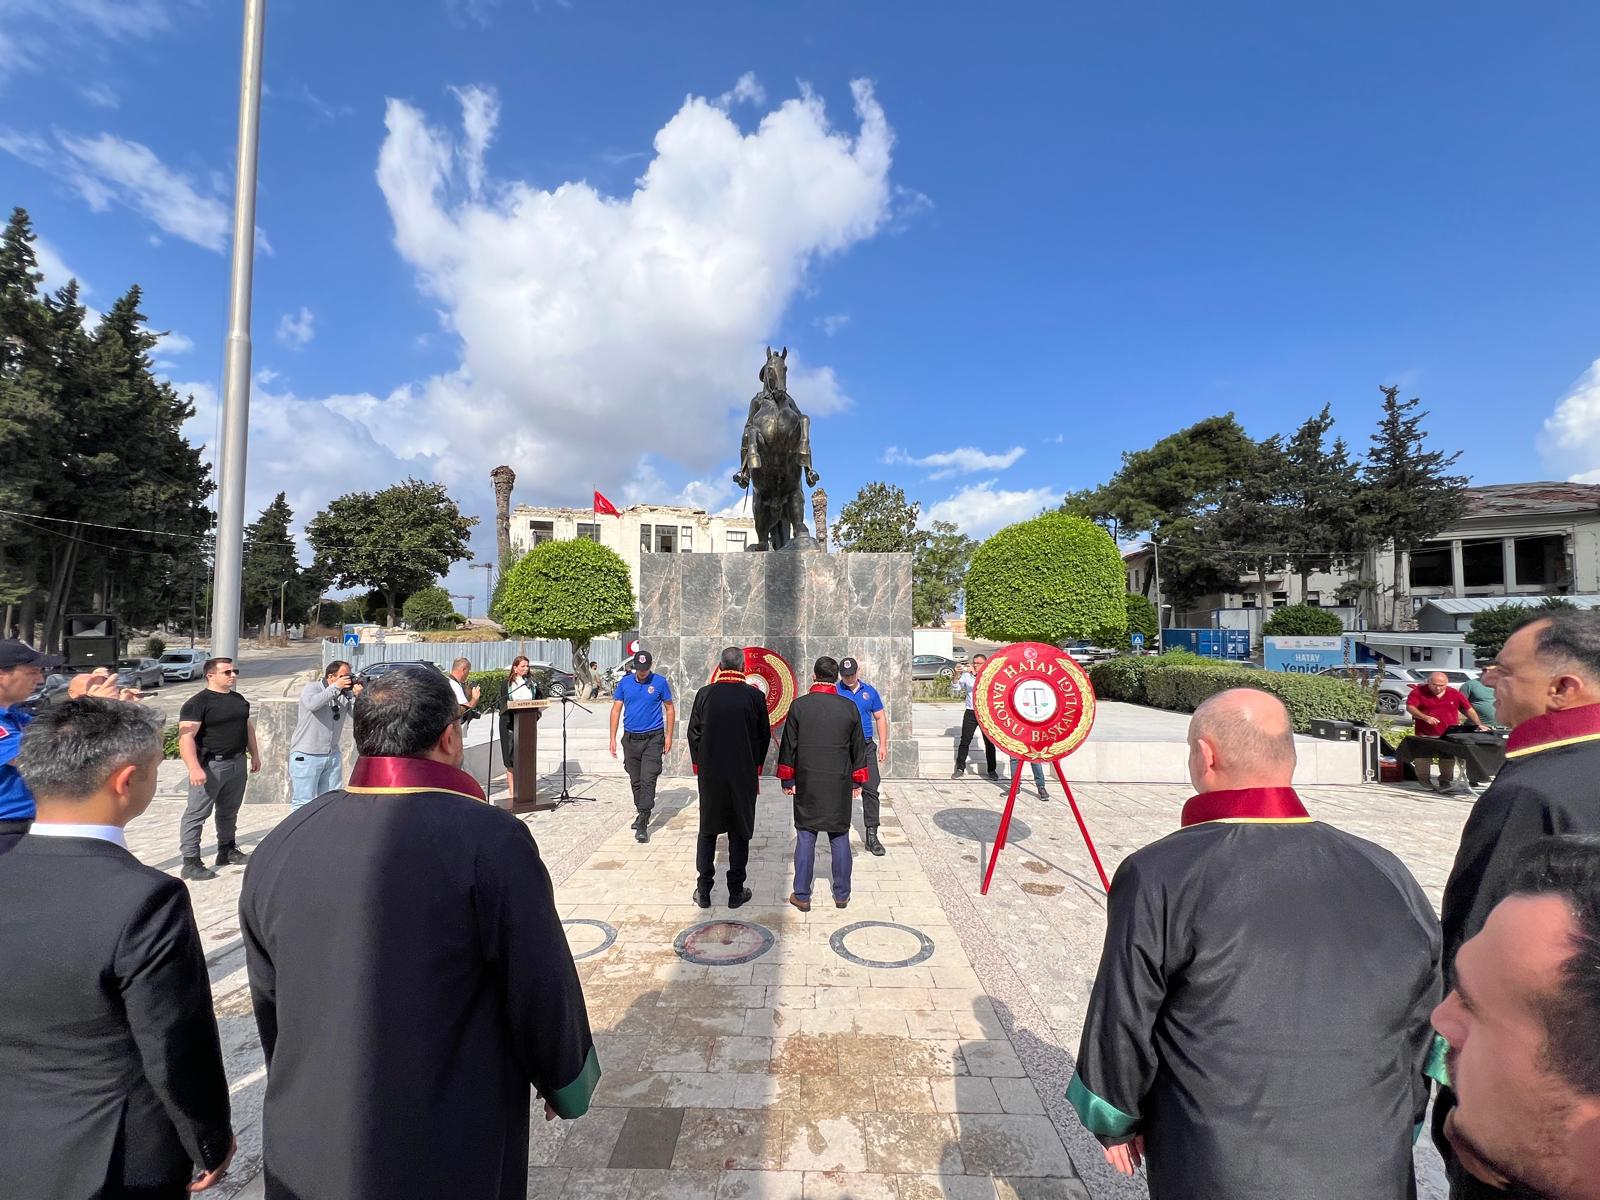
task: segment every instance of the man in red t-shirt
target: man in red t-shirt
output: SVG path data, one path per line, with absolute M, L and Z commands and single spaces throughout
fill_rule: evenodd
M 1440 737 L 1455 723 L 1458 715 L 1463 715 L 1481 730 L 1487 728 L 1462 693 L 1449 685 L 1447 676 L 1441 672 L 1433 672 L 1425 684 L 1414 687 L 1407 701 L 1407 711 L 1415 718 L 1415 734 L 1424 737 Z M 1438 791 L 1445 791 L 1453 786 L 1456 758 L 1442 756 L 1438 759 L 1439 767 Z M 1430 781 L 1419 774 L 1419 782 L 1427 786 Z M 1421 764 L 1421 772 L 1427 772 L 1427 765 Z

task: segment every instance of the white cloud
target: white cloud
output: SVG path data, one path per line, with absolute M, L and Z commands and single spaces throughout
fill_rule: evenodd
M 377 177 L 395 224 L 395 244 L 461 346 L 461 363 L 446 374 L 341 408 L 398 457 L 434 456 L 487 496 L 481 480 L 496 462 L 507 461 L 539 485 L 544 502 L 586 502 L 588 488 L 618 478 L 618 444 L 647 447 L 654 461 L 689 479 L 707 479 L 735 446 L 766 342 L 780 326 L 812 263 L 874 235 L 888 218 L 891 131 L 868 83 L 853 85 L 859 128 L 853 135 L 830 127 L 822 101 L 808 92 L 777 106 L 746 134 L 711 100 L 691 96 L 655 136 L 653 156 L 630 194 L 610 197 L 581 180 L 546 189 L 478 174 L 493 126 L 489 104 L 463 100 L 464 133 L 453 137 L 405 101 L 390 100 Z M 817 419 L 850 403 L 834 372 L 795 346 L 790 353 L 789 391 Z
M 923 511 L 921 523 L 926 527 L 936 520 L 951 522 L 973 538 L 985 538 L 1007 525 L 1031 518 L 1059 501 L 1060 490 L 1052 486 L 1017 491 L 995 490 L 995 480 L 988 480 L 966 487 Z
M 98 49 L 97 42 L 121 42 L 150 39 L 173 29 L 175 10 L 195 8 L 195 0 L 0 0 L 0 22 L 6 26 L 0 33 L 0 84 L 13 74 L 43 69 L 62 47 Z
M 97 107 L 108 109 L 117 109 L 120 105 L 120 98 L 116 91 L 107 83 L 99 81 L 80 89 L 80 93 L 87 102 Z
M 816 324 L 826 336 L 832 337 L 841 329 L 848 325 L 851 319 L 849 313 L 836 313 L 821 316 L 817 319 Z
M 278 341 L 285 345 L 297 348 L 303 347 L 311 342 L 315 336 L 314 315 L 308 307 L 302 306 L 297 314 L 284 314 L 279 321 L 276 334 Z
M 1600 359 L 1596 359 L 1575 382 L 1544 423 L 1539 440 L 1540 449 L 1547 463 L 1557 471 L 1567 473 L 1572 482 L 1600 482 Z
M 1008 469 L 1024 455 L 1025 449 L 1019 445 L 1001 453 L 987 453 L 969 445 L 914 458 L 898 447 L 891 446 L 886 449 L 882 461 L 889 464 L 908 465 L 930 470 L 929 479 L 934 480 L 965 474 Z
M 760 106 L 766 102 L 766 90 L 752 71 L 746 71 L 736 82 L 731 90 L 723 93 L 716 99 L 715 104 L 725 110 L 736 104 L 745 103 Z
M 450 89 L 461 105 L 464 140 L 459 153 L 469 192 L 474 198 L 481 194 L 485 175 L 484 158 L 499 120 L 499 102 L 495 89 L 477 86 Z
M 192 339 L 180 332 L 170 331 L 160 335 L 153 348 L 154 353 L 165 355 L 181 355 L 192 351 L 194 344 Z
M 168 167 L 147 146 L 105 132 L 86 138 L 57 130 L 55 147 L 36 135 L 7 132 L 0 135 L 0 148 L 69 182 L 95 212 L 104 212 L 116 203 L 140 213 L 166 232 L 220 253 L 227 241 L 231 211 L 219 198 L 201 193 L 189 177 Z

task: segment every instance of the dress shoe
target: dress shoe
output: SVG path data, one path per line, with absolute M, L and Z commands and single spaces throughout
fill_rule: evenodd
M 837 909 L 845 909 L 848 905 L 849 901 L 848 897 L 842 900 L 838 899 L 835 899 L 835 905 Z
M 196 881 L 212 880 L 218 877 L 215 872 L 206 867 L 202 859 L 198 857 L 186 857 L 183 861 L 180 877 L 185 880 Z
M 791 893 L 788 903 L 801 912 L 809 912 L 811 908 L 811 904 L 809 900 L 801 900 L 797 894 Z
M 238 849 L 235 844 L 230 843 L 220 847 L 216 861 L 216 867 L 235 865 L 242 865 L 248 862 L 248 855 Z
M 728 903 L 730 909 L 741 907 L 754 897 L 751 888 L 745 887 L 736 892 L 730 892 Z
M 866 849 L 875 856 L 882 856 L 886 855 L 886 850 L 879 839 L 876 827 L 865 831 L 864 845 Z
M 1000 778 L 999 774 L 997 770 L 990 770 L 985 773 L 987 778 L 994 781 L 998 781 Z
M 696 889 L 692 895 L 693 902 L 701 909 L 706 909 L 710 907 L 711 902 L 709 892 L 701 889 Z

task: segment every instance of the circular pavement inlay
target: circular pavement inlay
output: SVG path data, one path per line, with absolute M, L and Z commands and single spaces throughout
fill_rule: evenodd
M 600 954 L 611 946 L 616 940 L 617 930 L 608 923 L 593 919 L 574 918 L 561 921 L 568 932 L 568 937 L 573 959 L 577 961 Z M 598 931 L 598 937 L 592 932 L 575 940 L 572 932 L 575 927 L 582 927 L 587 930 Z M 594 940 L 594 944 L 581 948 L 589 942 Z
M 919 929 L 896 923 L 871 920 L 851 924 L 835 932 L 830 939 L 831 948 L 844 959 L 854 964 L 868 967 L 892 969 L 914 966 L 931 958 L 935 948 L 933 941 Z M 876 954 L 891 954 L 900 949 L 910 950 L 914 943 L 918 948 L 908 956 L 898 959 L 869 958 L 848 948 L 845 941 L 854 934 L 858 948 Z
M 747 963 L 765 954 L 776 943 L 772 931 L 754 923 L 732 920 L 714 920 L 686 928 L 676 936 L 674 948 L 679 957 L 693 964 L 712 966 L 733 966 Z

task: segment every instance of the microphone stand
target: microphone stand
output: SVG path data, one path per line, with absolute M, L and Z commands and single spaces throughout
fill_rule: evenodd
M 561 702 L 562 722 L 562 758 L 561 762 L 562 788 L 556 802 L 557 807 L 564 804 L 584 802 L 596 802 L 596 797 L 571 796 L 568 787 L 568 761 L 567 724 L 569 708 L 576 707 L 589 714 L 593 711 L 569 695 L 563 695 L 556 698 Z

